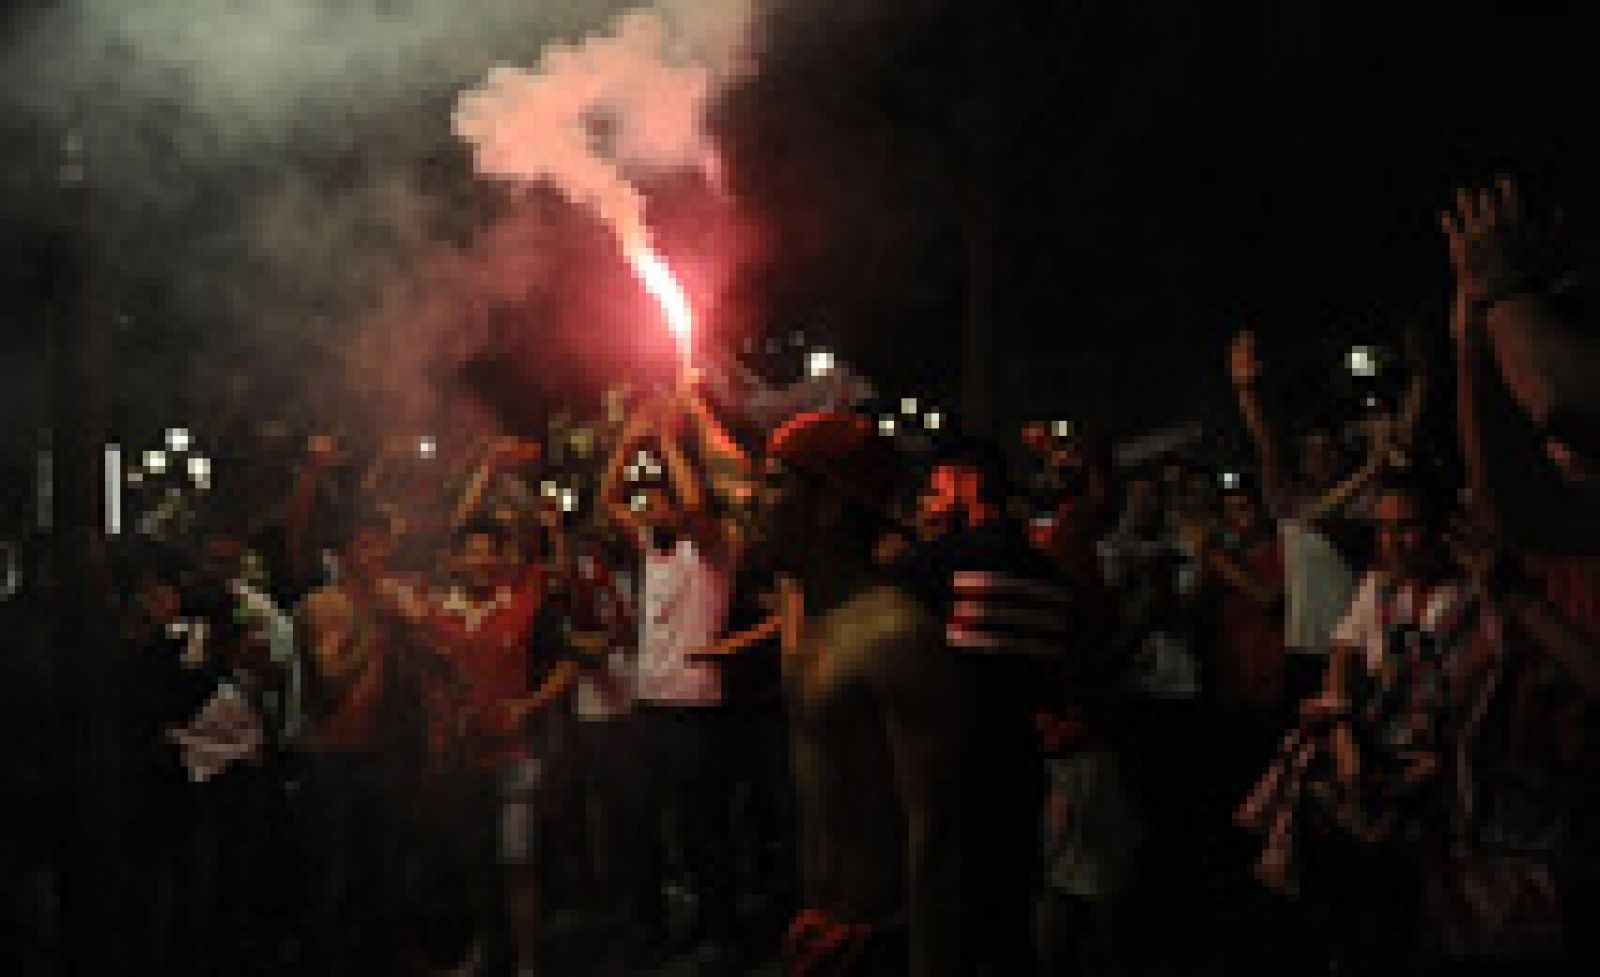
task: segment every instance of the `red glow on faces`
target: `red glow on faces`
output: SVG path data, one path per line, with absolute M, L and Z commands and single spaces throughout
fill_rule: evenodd
M 692 348 L 693 315 L 686 293 L 661 256 L 647 244 L 627 247 L 628 262 L 647 290 L 661 306 L 669 328 L 678 342 L 683 359 L 687 362 Z

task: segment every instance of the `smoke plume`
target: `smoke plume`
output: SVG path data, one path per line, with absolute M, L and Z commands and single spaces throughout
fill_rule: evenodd
M 600 0 L 139 0 L 62 0 L 13 15 L 0 68 L 0 98 L 10 139 L 24 132 L 34 161 L 23 190 L 52 182 L 57 147 L 67 131 L 82 134 L 95 199 L 98 247 L 135 319 L 125 341 L 137 352 L 142 330 L 174 333 L 193 350 L 198 410 L 242 386 L 254 389 L 255 406 L 299 403 L 307 424 L 413 426 L 455 417 L 470 424 L 503 422 L 463 377 L 510 352 L 557 357 L 564 347 L 534 334 L 562 318 L 596 320 L 617 313 L 600 296 L 614 272 L 595 266 L 609 244 L 583 211 L 641 235 L 647 223 L 640 183 L 694 173 L 708 187 L 717 181 L 716 156 L 701 119 L 722 84 L 741 75 L 752 0 L 663 0 L 648 6 Z M 37 194 L 7 193 L 8 214 L 24 222 L 46 217 Z M 170 383 L 170 376 L 139 377 L 140 357 L 129 358 L 124 395 Z M 539 381 L 586 366 L 533 360 L 519 368 Z M 595 359 L 628 352 L 628 339 L 615 337 L 573 355 Z M 566 206 L 530 183 L 562 192 Z M 470 161 L 451 124 L 475 151 Z M 516 178 L 491 186 L 481 175 Z

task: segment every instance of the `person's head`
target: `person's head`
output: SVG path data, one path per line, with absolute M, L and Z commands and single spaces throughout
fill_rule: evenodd
M 217 579 L 229 579 L 239 574 L 243 569 L 246 547 L 244 540 L 236 533 L 219 529 L 213 529 L 205 534 L 202 545 L 202 571 Z
M 1005 503 L 1008 485 L 1007 467 L 1003 453 L 997 444 L 984 439 L 966 439 L 949 448 L 933 463 L 920 504 L 919 523 L 932 526 L 959 525 L 1000 509 Z
M 1340 476 L 1343 466 L 1343 458 L 1336 435 L 1332 429 L 1318 426 L 1303 432 L 1297 440 L 1297 466 L 1300 479 L 1313 488 L 1325 488 L 1334 485 Z
M 817 551 L 854 553 L 867 561 L 889 523 L 899 474 L 899 461 L 893 449 L 865 418 L 853 414 L 813 413 L 794 418 L 773 434 L 769 442 L 759 495 L 758 538 L 774 567 L 796 569 Z
M 1163 516 L 1163 502 L 1162 483 L 1155 472 L 1141 470 L 1133 473 L 1125 480 L 1123 517 L 1130 528 L 1137 530 L 1153 530 L 1159 527 Z
M 1181 496 L 1188 507 L 1208 509 L 1213 508 L 1217 498 L 1217 492 L 1214 474 L 1198 466 L 1190 466 L 1185 471 L 1182 481 Z
M 542 539 L 533 531 L 530 520 L 520 510 L 509 504 L 498 504 L 487 513 L 486 518 L 498 526 L 505 541 L 503 557 L 508 568 L 520 568 L 536 562 L 540 555 Z
M 374 513 L 359 516 L 352 525 L 340 550 L 341 566 L 345 574 L 353 580 L 371 582 L 381 576 L 387 569 L 396 545 L 395 530 L 392 520 L 383 515 Z
M 675 532 L 681 530 L 683 522 L 683 516 L 681 508 L 665 485 L 653 484 L 640 490 L 634 497 L 639 500 L 636 512 L 644 525 L 653 531 Z
M 134 594 L 134 611 L 143 621 L 158 629 L 163 628 L 180 617 L 183 609 L 183 596 L 179 583 L 172 575 L 155 572 L 141 572 L 135 577 Z
M 1391 576 L 1403 579 L 1413 579 L 1430 574 L 1438 566 L 1438 499 L 1420 479 L 1412 478 L 1390 478 L 1377 487 L 1372 510 L 1378 568 Z
M 477 519 L 468 522 L 459 528 L 453 536 L 449 565 L 453 576 L 466 590 L 477 593 L 488 593 L 503 582 L 511 564 L 508 555 L 512 541 L 502 524 L 490 519 Z
M 1253 493 L 1242 485 L 1221 490 L 1219 499 L 1222 521 L 1225 528 L 1240 539 L 1249 539 L 1259 534 L 1265 526 L 1261 506 Z
M 932 541 L 953 530 L 956 526 L 960 510 L 953 502 L 954 494 L 944 491 L 947 486 L 942 485 L 936 486 L 930 473 L 930 477 L 917 494 L 914 518 L 914 524 L 917 538 L 924 542 Z

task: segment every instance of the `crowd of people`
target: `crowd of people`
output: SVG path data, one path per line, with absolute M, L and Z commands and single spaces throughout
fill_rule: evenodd
M 454 464 L 355 463 L 335 436 L 311 437 L 269 517 L 201 519 L 183 533 L 119 543 L 119 699 L 123 914 L 102 933 L 144 972 L 361 974 L 744 973 L 779 964 L 792 975 L 1158 974 L 1201 966 L 1362 973 L 1592 965 L 1597 852 L 1592 707 L 1600 687 L 1595 319 L 1583 317 L 1586 284 L 1506 183 L 1459 194 L 1443 225 L 1452 278 L 1453 379 L 1430 364 L 1425 323 L 1407 344 L 1400 402 L 1361 421 L 1286 430 L 1257 338 L 1242 332 L 1222 356 L 1257 463 L 1225 474 L 1176 455 L 1118 464 L 1102 444 L 1041 423 L 1011 442 L 951 437 L 915 470 L 869 417 L 842 411 L 804 412 L 757 439 L 726 418 L 692 371 L 674 388 L 637 399 L 603 437 L 597 495 L 586 514 L 538 487 L 547 458 L 531 440 L 477 438 Z M 48 884 L 7 893 L 17 918 L 44 918 Z M 1420 420 L 1453 384 L 1455 423 L 1443 434 Z

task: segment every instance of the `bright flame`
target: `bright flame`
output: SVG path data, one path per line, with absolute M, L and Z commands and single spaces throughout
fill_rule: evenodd
M 646 243 L 627 248 L 629 262 L 647 290 L 661 306 L 668 325 L 679 345 L 682 356 L 687 362 L 692 347 L 693 315 L 687 296 L 661 256 Z

